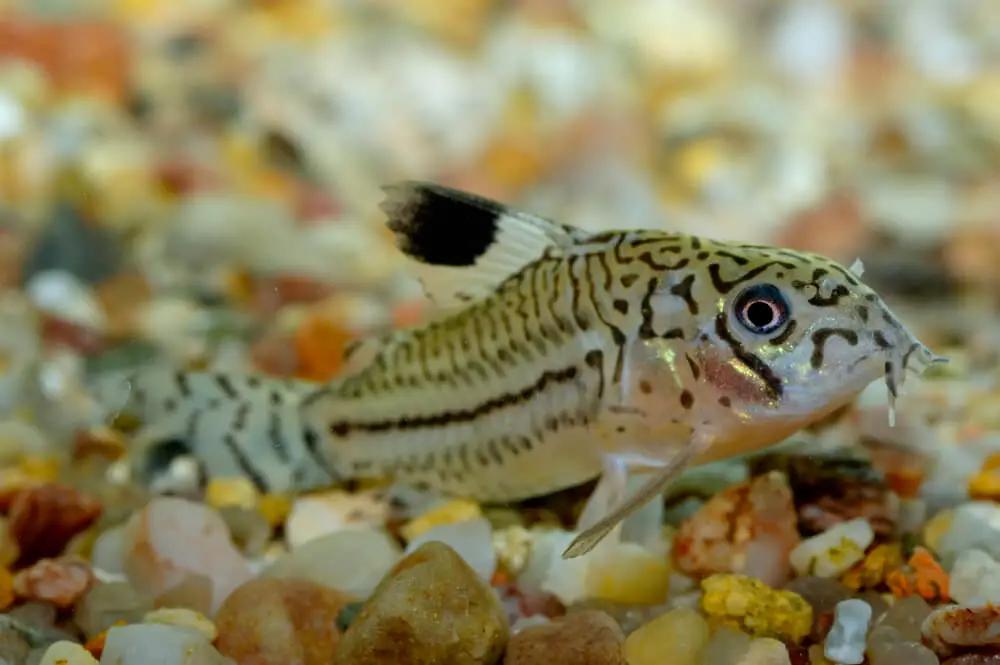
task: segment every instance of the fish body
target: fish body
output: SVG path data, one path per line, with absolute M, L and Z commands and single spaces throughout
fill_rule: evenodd
M 439 318 L 415 329 L 396 332 L 360 350 L 357 370 L 335 382 L 298 391 L 288 435 L 330 481 L 367 477 L 386 477 L 484 501 L 509 501 L 545 494 L 592 479 L 613 468 L 656 471 L 649 485 L 590 529 L 575 554 L 588 550 L 615 524 L 662 489 L 684 468 L 771 446 L 851 401 L 870 383 L 884 376 L 892 399 L 906 376 L 940 360 L 913 336 L 854 270 L 815 254 L 657 231 L 623 230 L 589 234 L 469 194 L 432 185 L 410 182 L 387 188 L 388 225 L 430 298 L 444 310 Z M 251 464 L 267 451 L 265 442 L 236 447 Z
M 136 477 L 152 485 L 156 484 L 158 474 L 166 470 L 173 455 L 187 455 L 197 459 L 206 477 L 246 477 L 261 491 L 311 490 L 331 485 L 335 481 L 313 451 L 305 446 L 299 406 L 301 397 L 318 388 L 315 384 L 250 374 L 205 370 L 180 370 L 163 363 L 129 370 L 102 373 L 90 381 L 91 392 L 103 406 L 103 417 L 126 417 L 143 423 L 133 440 L 132 461 Z

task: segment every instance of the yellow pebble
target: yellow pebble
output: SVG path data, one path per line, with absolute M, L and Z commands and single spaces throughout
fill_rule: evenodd
M 969 481 L 967 489 L 968 493 L 972 499 L 983 500 L 1000 500 L 1000 469 L 993 468 L 981 471 L 973 476 Z
M 939 512 L 926 522 L 923 531 L 923 539 L 925 544 L 933 551 L 939 551 L 940 542 L 942 537 L 950 528 L 953 520 L 954 514 L 950 508 Z
M 53 482 L 60 476 L 61 462 L 58 458 L 47 456 L 41 456 L 27 455 L 22 457 L 19 464 L 19 468 L 26 476 L 32 480 L 46 482 Z
M 600 559 L 596 559 L 592 565 L 588 567 L 586 586 L 588 596 L 616 603 L 631 605 L 656 605 L 666 601 L 669 583 L 670 568 L 665 557 L 656 556 L 634 543 L 625 543 L 609 551 Z
M 241 478 L 218 478 L 210 481 L 206 487 L 205 502 L 212 507 L 218 509 L 229 507 L 237 507 L 252 509 L 256 506 L 258 499 L 258 492 L 249 480 Z
M 783 643 L 772 638 L 759 638 L 752 641 L 748 651 L 736 665 L 790 665 L 790 657 L 786 647 Z
M 710 630 L 707 622 L 697 611 L 686 608 L 673 610 L 656 618 L 629 635 L 625 644 L 625 654 L 628 665 L 663 665 L 668 662 L 672 665 L 696 665 L 699 652 L 709 640 Z
M 678 174 L 685 186 L 694 189 L 700 188 L 718 168 L 726 162 L 726 150 L 722 140 L 715 138 L 711 138 L 694 142 L 682 148 L 677 157 Z
M 260 497 L 257 506 L 258 511 L 272 528 L 276 527 L 284 523 L 292 507 L 292 500 L 287 496 L 280 494 L 266 494 Z
M 448 524 L 454 524 L 478 518 L 482 516 L 481 508 L 477 503 L 466 500 L 457 499 L 446 502 L 410 521 L 399 530 L 405 541 L 410 541 L 431 528 Z
M 217 635 L 217 629 L 213 622 L 199 612 L 185 608 L 160 608 L 148 612 L 143 619 L 143 623 L 154 623 L 192 629 L 206 636 L 209 642 L 214 641 Z
M 878 545 L 867 554 L 864 560 L 844 573 L 839 580 L 847 587 L 856 590 L 874 588 L 880 585 L 889 573 L 903 565 L 904 561 L 900 543 Z
M 799 595 L 789 591 L 773 589 L 756 579 L 741 575 L 717 574 L 702 580 L 702 608 L 706 614 L 720 624 L 739 628 L 756 637 L 774 637 L 796 643 L 800 642 L 811 630 L 813 617 L 812 607 Z

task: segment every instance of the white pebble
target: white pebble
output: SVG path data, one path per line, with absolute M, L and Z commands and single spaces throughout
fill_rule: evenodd
M 135 624 L 113 627 L 108 631 L 101 663 L 108 665 L 220 665 L 231 662 L 214 649 L 202 633 L 188 628 L 182 628 L 160 624 Z
M 260 577 L 272 579 L 303 579 L 333 588 L 357 597 L 368 597 L 382 579 L 400 559 L 401 551 L 395 540 L 382 529 L 352 529 L 334 533 L 315 539 L 279 558 L 261 572 Z
M 1000 564 L 987 553 L 979 549 L 970 549 L 960 552 L 951 570 L 949 589 L 951 597 L 960 604 L 973 605 L 991 603 L 1000 603 Z
M 4 141 L 19 136 L 24 130 L 27 125 L 27 115 L 22 105 L 11 95 L 4 93 L 0 95 L 0 141 Z
M 579 557 L 572 559 L 562 559 L 561 554 L 574 539 L 576 534 L 561 530 L 553 530 L 539 534 L 533 542 L 527 565 L 518 578 L 518 586 L 526 592 L 549 592 L 566 605 L 583 599 L 586 595 L 587 572 L 591 561 L 590 557 Z
M 285 524 L 285 539 L 290 549 L 295 549 L 318 538 L 340 531 L 352 529 L 372 529 L 385 522 L 389 513 L 389 505 L 370 493 L 354 494 L 336 490 L 295 499 Z
M 835 577 L 863 559 L 865 551 L 874 540 L 875 533 L 868 521 L 862 517 L 836 525 L 825 532 L 803 541 L 789 555 L 790 563 L 799 575 L 809 575 L 828 578 Z
M 409 542 L 405 554 L 409 554 L 427 542 L 436 541 L 447 544 L 484 580 L 491 579 L 497 567 L 497 559 L 493 544 L 493 532 L 491 524 L 484 517 L 455 523 L 439 525 L 422 533 Z
M 30 278 L 24 290 L 40 310 L 85 327 L 96 330 L 103 330 L 106 325 L 106 316 L 102 306 L 93 291 L 69 272 L 57 270 L 41 271 Z
M 845 665 L 860 665 L 864 659 L 867 633 L 872 614 L 872 607 L 866 602 L 859 599 L 851 599 L 842 601 L 836 605 L 834 612 L 834 622 L 826 639 L 824 647 L 824 656 L 833 662 Z
M 91 557 L 94 567 L 102 572 L 117 575 L 124 574 L 124 525 L 118 525 L 102 532 L 93 543 Z
M 69 641 L 58 641 L 49 646 L 39 662 L 39 665 L 98 665 L 98 661 L 84 648 L 80 645 Z

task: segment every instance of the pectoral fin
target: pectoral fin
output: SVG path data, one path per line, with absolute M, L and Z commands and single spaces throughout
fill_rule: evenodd
M 576 558 L 589 552 L 620 523 L 650 501 L 661 495 L 680 475 L 691 461 L 703 454 L 711 444 L 713 439 L 707 435 L 696 435 L 690 443 L 655 474 L 629 498 L 602 519 L 579 534 L 562 555 L 564 559 Z

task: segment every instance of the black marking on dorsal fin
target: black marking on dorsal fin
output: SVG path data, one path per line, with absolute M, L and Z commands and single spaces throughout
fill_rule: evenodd
M 387 197 L 380 208 L 388 215 L 387 227 L 395 234 L 398 248 L 409 257 L 420 262 L 435 265 L 461 267 L 474 265 L 496 240 L 502 216 L 506 211 L 502 204 L 476 195 L 431 184 L 409 181 L 384 187 Z
M 513 209 L 501 203 L 474 194 L 429 183 L 405 181 L 384 187 L 387 197 L 381 207 L 388 217 L 386 225 L 394 233 L 397 246 L 411 261 L 410 269 L 422 283 L 429 298 L 440 305 L 459 306 L 487 295 L 506 279 L 547 253 L 557 252 L 590 236 L 586 232 Z

